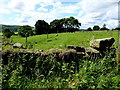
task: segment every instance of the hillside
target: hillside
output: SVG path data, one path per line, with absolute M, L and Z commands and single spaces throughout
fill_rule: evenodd
M 13 31 L 16 32 L 18 32 L 18 27 L 19 29 L 20 25 L 6 25 L 0 24 L 0 30 L 5 29 L 3 28 L 8 28 Z M 34 27 L 31 28 L 34 30 Z
M 89 41 L 93 39 L 99 39 L 103 38 L 114 37 L 116 41 L 115 43 L 115 47 L 117 45 L 118 33 L 117 31 L 95 31 L 91 32 L 87 31 L 80 31 L 82 32 L 68 33 L 59 33 L 57 37 L 57 34 L 49 34 L 47 39 L 47 35 L 45 34 L 41 35 L 37 35 L 29 37 L 28 38 L 28 46 L 33 46 L 33 49 L 47 50 L 53 48 L 58 48 L 65 49 L 67 45 L 85 46 L 88 47 L 89 45 Z M 12 35 L 11 40 L 14 43 L 18 43 L 18 42 L 24 45 L 25 47 L 25 41 L 26 39 L 22 37 L 18 36 L 13 36 Z
M 1 24 L 0 27 L 1 27 L 0 30 L 6 28 L 8 28 L 14 31 L 15 32 L 17 32 L 17 29 L 21 26 L 17 25 L 5 25 Z

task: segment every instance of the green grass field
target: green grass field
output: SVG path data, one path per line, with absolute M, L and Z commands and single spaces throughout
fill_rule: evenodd
M 90 40 L 94 39 L 98 39 L 105 38 L 114 37 L 116 41 L 115 44 L 116 45 L 118 37 L 118 32 L 116 31 L 95 31 L 91 32 L 85 31 L 83 32 L 82 30 L 81 32 L 71 33 L 59 33 L 57 37 L 57 34 L 49 34 L 48 38 L 47 40 L 47 36 L 46 34 L 33 36 L 29 37 L 28 38 L 28 45 L 31 45 L 29 44 L 33 45 L 33 49 L 47 50 L 52 48 L 56 48 L 65 49 L 67 45 L 70 45 L 83 46 L 89 47 L 89 44 Z M 18 43 L 18 42 L 24 45 L 25 47 L 25 40 L 27 39 L 19 36 L 13 36 L 12 35 L 11 40 L 14 43 Z

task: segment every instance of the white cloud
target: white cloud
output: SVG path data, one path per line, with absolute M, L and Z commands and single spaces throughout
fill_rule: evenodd
M 29 22 L 27 23 L 32 22 L 34 22 L 33 26 L 37 20 L 40 19 L 47 21 L 48 23 L 57 18 L 60 18 L 60 16 L 65 14 L 65 13 L 69 14 L 76 13 L 76 9 L 77 11 L 80 7 L 79 8 L 77 3 L 76 5 L 78 6 L 71 5 L 70 7 L 70 5 L 66 6 L 64 5 L 60 2 L 50 2 L 52 3 L 48 2 L 43 2 L 45 3 L 39 3 L 41 7 L 40 7 L 34 11 L 30 10 L 30 9 L 27 11 L 22 12 L 22 14 L 17 17 L 16 20 L 19 22 Z M 53 5 L 53 8 L 52 9 L 48 11 L 49 10 L 44 7 L 49 5 Z
M 100 0 L 102 1 L 98 0 L 100 1 L 92 0 L 82 0 L 81 5 L 82 3 L 82 11 L 80 11 L 77 17 L 79 18 L 80 21 L 81 19 L 83 27 L 86 28 L 90 26 L 92 26 L 96 24 L 100 25 L 101 27 L 104 23 L 107 24 L 109 28 L 116 27 L 117 23 L 116 21 L 118 17 L 117 18 L 118 12 L 118 1 L 120 0 Z
M 106 22 L 109 26 L 109 28 L 114 28 L 118 26 L 118 20 L 109 20 Z
M 41 7 L 36 10 L 42 12 L 47 12 L 49 10 L 43 7 Z
M 16 23 L 21 24 L 28 24 L 33 26 L 38 19 L 41 19 L 46 21 L 49 22 L 55 19 L 60 18 L 66 17 L 69 16 L 73 16 L 79 20 L 82 24 L 82 28 L 86 28 L 97 24 L 101 26 L 105 23 L 106 24 L 111 28 L 117 26 L 117 22 L 118 8 L 117 4 L 119 0 L 77 0 L 78 3 L 72 4 L 64 4 L 61 2 L 76 2 L 76 0 L 40 0 L 4 0 L 0 0 L 0 13 L 5 13 L 7 14 L 14 13 L 12 14 L 17 13 L 18 15 L 12 19 L 16 19 L 14 21 L 16 20 Z M 45 7 L 50 5 L 53 6 L 51 9 Z M 36 5 L 38 5 L 40 6 L 36 8 Z
M 35 1 L 31 0 L 11 0 L 8 4 L 8 8 L 10 8 L 16 11 L 22 11 L 20 12 L 25 11 L 30 11 L 35 9 L 35 5 L 37 4 L 41 4 L 41 6 L 43 6 L 52 5 L 54 2 L 54 0 L 46 0 L 48 1 L 44 0 L 33 0 Z
M 7 14 L 11 13 L 8 9 L 0 8 L 0 14 Z

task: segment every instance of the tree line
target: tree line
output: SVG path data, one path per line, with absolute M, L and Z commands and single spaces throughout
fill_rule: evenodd
M 106 26 L 106 25 L 105 23 L 101 29 L 99 25 L 95 25 L 94 24 L 93 29 L 91 27 L 87 28 L 87 31 L 91 31 L 95 30 L 93 31 L 98 30 L 109 30 Z
M 43 34 L 54 33 L 69 32 L 73 32 L 81 30 L 80 29 L 81 24 L 78 20 L 73 17 L 69 17 L 69 18 L 56 19 L 51 22 L 49 23 L 51 24 L 49 24 L 43 20 L 38 20 L 35 25 L 35 31 L 37 35 Z
M 73 17 L 68 17 L 70 18 L 66 18 L 56 19 L 50 22 L 50 23 L 49 25 L 46 21 L 42 20 L 37 20 L 35 24 L 35 30 L 32 29 L 34 28 L 28 25 L 20 26 L 19 25 L 18 34 L 23 37 L 28 37 L 34 35 L 48 34 L 53 33 L 69 32 L 81 31 L 80 30 L 81 23 L 78 21 L 79 20 Z M 94 25 L 93 28 L 89 27 L 88 29 L 87 27 L 87 31 L 100 30 L 109 30 L 106 26 L 106 25 L 105 23 L 101 29 L 99 25 Z M 8 37 L 6 38 L 10 38 L 14 33 L 13 31 L 7 28 L 5 28 L 1 31 L 3 32 L 3 36 Z M 114 28 L 117 29 L 118 31 L 118 28 Z

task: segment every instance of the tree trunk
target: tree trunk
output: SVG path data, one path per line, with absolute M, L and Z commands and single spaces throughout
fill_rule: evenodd
M 58 35 L 58 28 L 57 30 L 57 37 Z
M 27 47 L 27 35 L 26 37 L 26 49 Z
M 48 38 L 48 31 L 47 33 L 47 40 Z

